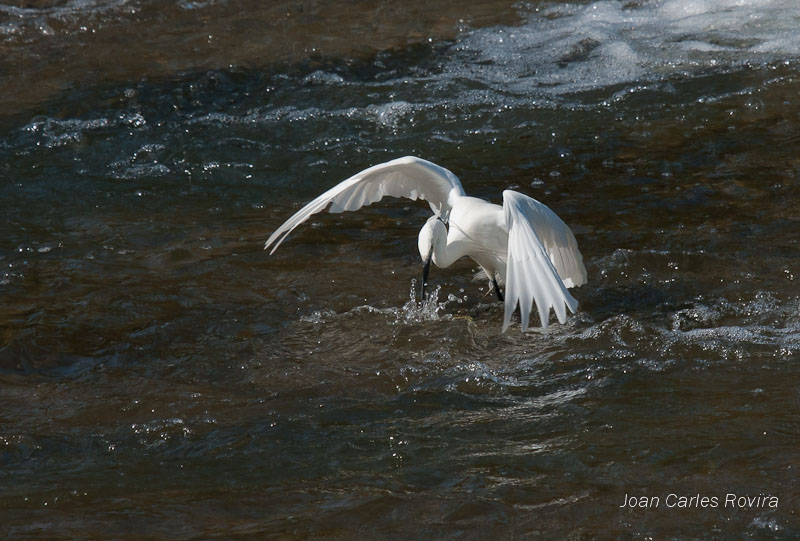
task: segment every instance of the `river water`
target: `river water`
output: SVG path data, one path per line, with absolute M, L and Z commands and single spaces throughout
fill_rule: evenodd
M 11 538 L 439 538 L 797 538 L 800 534 L 800 390 L 800 7 L 795 0 L 660 0 L 552 2 L 353 2 L 349 3 L 224 1 L 33 0 L 0 5 L 0 533 Z M 581 307 L 566 323 L 520 333 L 518 321 L 501 334 L 502 310 L 468 260 L 430 273 L 436 296 L 418 305 L 410 294 L 421 269 L 415 235 L 429 213 L 425 204 L 390 199 L 348 215 L 317 214 L 270 256 L 261 249 L 267 236 L 306 201 L 365 167 L 411 153 L 451 168 L 470 194 L 499 202 L 502 189 L 516 189 L 548 204 L 576 233 L 590 281 L 573 292 Z

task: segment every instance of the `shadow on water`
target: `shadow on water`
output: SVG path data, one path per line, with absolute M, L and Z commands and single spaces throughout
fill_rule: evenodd
M 669 295 L 662 289 L 646 285 L 621 285 L 595 290 L 581 296 L 581 310 L 589 315 L 593 320 L 600 321 L 623 314 L 627 314 L 637 318 L 653 317 L 654 312 L 665 312 L 677 309 L 675 303 L 681 301 L 677 298 Z

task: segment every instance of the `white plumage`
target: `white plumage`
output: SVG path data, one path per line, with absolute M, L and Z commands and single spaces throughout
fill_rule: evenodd
M 562 324 L 567 320 L 566 308 L 575 313 L 578 303 L 567 289 L 586 283 L 586 271 L 574 235 L 562 220 L 548 207 L 536 200 L 512 190 L 503 191 L 503 207 L 466 195 L 459 180 L 452 172 L 428 161 L 414 157 L 404 157 L 371 167 L 338 184 L 309 203 L 280 226 L 266 241 L 265 248 L 274 251 L 296 227 L 331 204 L 330 212 L 354 211 L 388 196 L 427 200 L 434 214 L 420 230 L 418 242 L 420 254 L 425 264 L 424 283 L 430 261 L 444 269 L 463 256 L 468 256 L 480 265 L 502 299 L 497 282 L 505 284 L 505 310 L 503 331 L 507 330 L 515 307 L 519 304 L 523 331 L 527 329 L 532 305 L 536 304 L 542 326 L 547 328 L 551 307 Z

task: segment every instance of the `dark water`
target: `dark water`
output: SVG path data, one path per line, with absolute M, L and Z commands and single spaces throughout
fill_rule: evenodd
M 18 2 L 0 6 L 0 532 L 9 538 L 245 538 L 490 537 L 547 538 L 797 538 L 800 534 L 800 389 L 800 71 L 800 9 L 793 0 L 695 0 L 478 3 L 464 5 L 365 3 L 156 2 L 99 1 Z M 521 334 L 518 325 L 501 335 L 502 311 L 468 261 L 431 273 L 439 296 L 422 307 L 410 301 L 411 282 L 421 273 L 415 234 L 429 213 L 424 204 L 388 201 L 349 215 L 318 215 L 269 257 L 261 248 L 268 234 L 311 197 L 366 166 L 413 153 L 448 167 L 461 178 L 468 193 L 496 201 L 509 186 L 546 202 L 572 227 L 584 255 L 590 283 L 574 291 L 581 310 L 565 324 Z M 626 495 L 659 498 L 657 508 L 620 508 Z M 726 495 L 761 497 L 755 505 L 726 505 Z M 709 500 L 679 508 L 678 496 Z

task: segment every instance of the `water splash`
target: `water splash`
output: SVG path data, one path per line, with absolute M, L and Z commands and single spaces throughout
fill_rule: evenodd
M 354 316 L 365 313 L 372 314 L 382 314 L 389 319 L 390 324 L 399 325 L 406 325 L 445 319 L 450 319 L 448 314 L 443 314 L 451 303 L 463 304 L 465 300 L 449 293 L 445 300 L 440 303 L 439 298 L 441 290 L 440 285 L 427 292 L 425 296 L 421 301 L 417 299 L 417 279 L 412 279 L 410 287 L 408 300 L 400 307 L 381 308 L 370 305 L 360 305 L 340 314 L 330 309 L 318 310 L 300 317 L 300 321 L 317 325 L 325 323 L 332 320 L 338 316 Z
M 446 309 L 448 304 L 452 302 L 463 303 L 463 300 L 452 294 L 448 295 L 447 299 L 443 302 L 439 302 L 439 295 L 442 287 L 438 285 L 426 294 L 424 299 L 417 301 L 416 288 L 417 283 L 416 279 L 412 279 L 409 291 L 409 299 L 396 314 L 397 318 L 396 323 L 409 324 L 431 321 L 435 321 L 441 319 L 440 313 Z
M 321 324 L 337 315 L 336 312 L 330 309 L 324 309 L 322 310 L 317 310 L 308 315 L 303 315 L 299 317 L 300 321 L 317 325 Z

